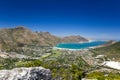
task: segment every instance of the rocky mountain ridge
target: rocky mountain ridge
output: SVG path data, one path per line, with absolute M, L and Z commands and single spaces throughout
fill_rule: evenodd
M 24 27 L 18 27 L 14 28 L 10 28 L 0 29 L 0 49 L 8 49 L 22 47 L 25 45 L 34 45 L 49 46 L 53 46 L 57 44 L 57 43 L 66 42 L 75 42 L 88 41 L 88 40 L 80 36 L 70 36 L 62 38 L 52 35 L 48 32 L 33 32 L 30 30 Z

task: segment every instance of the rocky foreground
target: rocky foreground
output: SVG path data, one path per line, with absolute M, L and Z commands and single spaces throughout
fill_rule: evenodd
M 51 71 L 48 69 L 42 68 L 44 67 L 33 67 L 27 68 L 21 67 L 23 68 L 17 68 L 10 70 L 0 70 L 0 80 L 51 80 L 52 76 L 51 78 Z

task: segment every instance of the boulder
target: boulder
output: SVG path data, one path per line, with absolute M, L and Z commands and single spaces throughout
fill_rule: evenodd
M 52 79 L 51 72 L 49 69 L 46 69 L 42 67 L 33 67 L 27 68 L 21 67 L 23 68 L 17 68 L 10 70 L 0 70 L 0 80 L 51 80 Z

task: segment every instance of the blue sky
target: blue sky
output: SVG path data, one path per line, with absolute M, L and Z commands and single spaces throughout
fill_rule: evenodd
M 35 31 L 47 31 L 55 35 L 60 36 L 76 35 L 80 35 L 88 38 L 95 39 L 120 39 L 119 34 L 120 36 L 120 0 L 0 0 L 0 28 L 9 27 L 21 26 L 25 26 Z

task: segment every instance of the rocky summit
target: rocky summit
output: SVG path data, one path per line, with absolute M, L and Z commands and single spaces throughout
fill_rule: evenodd
M 52 79 L 51 76 L 51 71 L 48 69 L 46 69 L 42 67 L 35 67 L 25 68 L 21 67 L 23 68 L 17 68 L 10 70 L 0 70 L 0 80 L 51 80 Z

